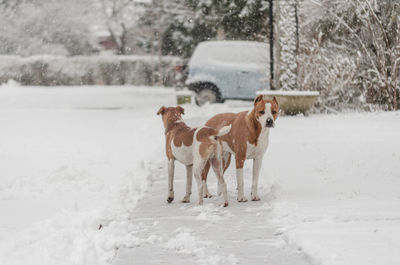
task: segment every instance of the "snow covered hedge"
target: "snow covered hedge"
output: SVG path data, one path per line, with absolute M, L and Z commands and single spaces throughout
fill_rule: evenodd
M 94 84 L 103 85 L 122 85 L 126 84 L 137 85 L 151 85 L 155 84 L 167 86 L 171 86 L 175 83 L 174 67 L 181 62 L 181 58 L 169 56 L 158 57 L 152 56 L 120 56 L 116 55 L 98 56 L 76 56 L 72 57 L 56 56 L 42 56 L 23 57 L 13 56 L 0 56 L 0 83 L 4 83 L 11 79 L 13 79 L 24 85 L 90 85 Z

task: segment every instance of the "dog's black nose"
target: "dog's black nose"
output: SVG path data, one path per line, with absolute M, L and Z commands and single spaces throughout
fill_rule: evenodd
M 269 118 L 267 118 L 266 123 L 266 127 L 273 127 L 274 121 L 273 119 Z

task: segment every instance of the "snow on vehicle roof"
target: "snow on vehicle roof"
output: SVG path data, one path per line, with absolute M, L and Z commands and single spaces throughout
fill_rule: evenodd
M 257 91 L 256 94 L 259 95 L 278 96 L 318 96 L 321 94 L 317 91 L 313 91 L 303 90 L 302 91 L 296 90 L 291 91 L 273 90 L 264 90 L 260 91 Z
M 225 40 L 221 41 L 206 41 L 199 43 L 198 47 L 199 46 L 257 46 L 267 48 L 269 47 L 269 44 L 261 42 L 251 41 L 242 41 Z
M 249 67 L 254 66 L 258 67 L 261 66 L 265 68 L 268 64 L 269 60 L 269 45 L 265 43 L 252 41 L 208 41 L 204 42 L 201 42 L 196 48 L 189 63 L 189 67 L 207 64 L 217 64 L 226 66 L 227 63 L 234 66 L 239 64 L 249 66 Z

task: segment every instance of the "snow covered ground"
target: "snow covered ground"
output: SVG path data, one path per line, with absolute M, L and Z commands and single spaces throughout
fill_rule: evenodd
M 179 201 L 184 193 L 184 168 L 177 165 L 175 202 L 166 204 L 166 189 L 167 185 L 163 130 L 160 118 L 155 114 L 160 105 L 173 105 L 175 101 L 172 89 L 137 87 L 73 87 L 39 88 L 6 85 L 0 87 L 0 264 L 78 264 L 187 264 L 195 262 L 199 264 L 386 264 L 400 264 L 400 112 L 327 115 L 313 115 L 309 117 L 280 117 L 270 136 L 270 146 L 265 157 L 260 182 L 261 202 L 235 203 L 235 182 L 233 166 L 226 173 L 231 205 L 227 208 L 219 208 L 217 198 L 206 199 L 204 207 L 194 207 L 197 197 L 192 194 L 192 203 L 183 205 Z M 184 118 L 189 125 L 200 125 L 216 113 L 249 109 L 252 103 L 229 100 L 227 103 L 202 107 L 187 106 Z M 251 162 L 247 161 L 245 171 L 245 192 L 250 193 Z M 215 177 L 209 176 L 211 193 L 216 193 Z
M 172 90 L 122 87 L 66 87 L 56 88 L 4 87 L 0 88 L 0 213 L 0 264 L 107 264 L 115 254 L 115 247 L 136 245 L 139 239 L 134 236 L 137 227 L 129 221 L 129 213 L 148 186 L 153 169 L 152 158 L 161 156 L 163 140 L 160 136 L 162 126 L 156 116 L 155 105 L 173 103 Z M 104 229 L 98 230 L 100 223 Z
M 381 264 L 400 264 L 400 112 L 392 113 L 347 114 L 323 116 L 315 116 L 308 118 L 284 117 L 279 123 L 273 133 L 270 148 L 265 158 L 264 170 L 264 179 L 272 179 L 276 199 L 273 203 L 272 216 L 286 241 L 301 248 L 317 264 L 350 264 L 354 265 Z

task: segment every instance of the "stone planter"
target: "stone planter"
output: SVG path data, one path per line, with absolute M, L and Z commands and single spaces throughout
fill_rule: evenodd
M 317 99 L 319 95 L 319 91 L 291 91 L 269 90 L 265 90 L 263 91 L 258 91 L 256 95 L 263 95 L 264 99 L 271 99 L 275 96 L 280 106 L 281 114 L 285 115 L 295 115 L 301 113 L 307 115 L 309 110 Z
M 190 91 L 186 90 L 182 90 L 180 91 L 176 91 L 177 104 L 179 105 L 186 104 L 191 104 L 193 95 L 194 94 Z

